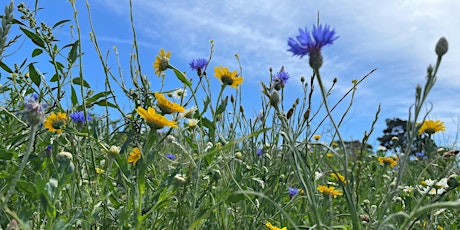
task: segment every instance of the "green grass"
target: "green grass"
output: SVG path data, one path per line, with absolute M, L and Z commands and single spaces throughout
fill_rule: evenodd
M 345 140 L 338 131 L 352 104 L 356 88 L 368 75 L 353 82 L 354 86 L 334 105 L 328 99 L 336 83 L 327 88 L 323 85 L 319 63 L 310 61 L 313 69 L 305 69 L 310 78 L 293 84 L 302 84 L 303 94 L 291 105 L 285 102 L 283 87 L 276 90 L 272 86 L 273 72 L 269 72 L 270 79 L 262 83 L 260 106 L 263 110 L 257 118 L 248 116 L 243 105 L 245 92 L 223 83 L 221 88 L 211 88 L 211 82 L 219 81 L 211 68 L 186 74 L 174 66 L 174 50 L 161 71 L 160 79 L 176 85 L 171 89 L 149 83 L 150 78 L 141 73 L 136 36 L 128 77 L 123 78 L 110 67 L 98 45 L 96 31 L 92 31 L 92 41 L 105 75 L 104 90 L 100 92 L 91 87 L 83 73 L 81 37 L 77 17 L 72 21 L 51 22 L 54 26 L 35 23 L 35 15 L 23 5 L 11 21 L 13 6 L 9 5 L 3 14 L 0 54 L 15 44 L 18 35 L 25 37 L 35 48 L 29 51 L 33 59 L 7 66 L 7 57 L 1 56 L 1 67 L 7 75 L 0 89 L 5 98 L 0 107 L 0 203 L 0 227 L 12 230 L 15 224 L 24 229 L 265 229 L 267 223 L 292 229 L 458 229 L 460 202 L 458 156 L 446 157 L 447 149 L 439 149 L 430 134 L 423 134 L 422 150 L 426 157 L 414 157 L 411 147 L 376 151 L 368 147 L 367 142 L 379 117 L 380 105 L 369 130 L 360 141 Z M 421 111 L 436 80 L 436 75 L 442 59 L 443 39 L 436 45 L 437 63 L 428 74 L 425 86 L 416 86 L 416 100 L 411 108 L 405 143 L 410 146 L 417 141 L 418 133 L 425 116 Z M 189 96 L 176 99 L 165 97 L 187 109 L 198 108 L 188 118 L 175 113 L 164 115 L 153 92 L 171 93 L 178 88 L 188 91 Z M 155 109 L 157 113 L 177 123 L 177 127 L 159 127 L 148 122 L 136 111 L 138 107 Z M 76 37 L 65 45 L 56 42 L 53 32 L 57 27 L 70 23 L 76 26 Z M 52 128 L 62 132 L 51 132 L 44 119 L 50 121 L 50 113 L 65 113 L 64 121 L 51 121 Z M 335 111 L 342 119 L 335 120 L 328 116 L 344 100 L 350 100 L 344 111 Z M 329 139 L 314 134 L 326 124 L 332 127 Z M 141 150 L 141 159 L 128 162 L 128 157 L 136 146 Z M 335 187 L 337 196 L 320 193 L 318 186 Z M 78 111 L 83 111 L 83 122 L 77 122 L 68 115 Z M 379 162 L 386 157 L 396 157 L 396 167 Z M 323 101 L 317 107 L 312 101 L 312 94 L 322 95 Z M 124 110 L 122 104 L 132 104 L 132 110 Z M 344 176 L 343 181 L 333 177 L 334 172 Z M 47 60 L 38 64 L 33 58 L 41 58 Z M 213 42 L 208 62 L 212 62 Z M 199 120 L 197 124 L 189 123 L 191 118 Z M 41 74 L 38 66 L 46 72 L 46 76 Z M 8 34 L 15 28 L 18 34 Z M 94 119 L 84 119 L 88 115 Z

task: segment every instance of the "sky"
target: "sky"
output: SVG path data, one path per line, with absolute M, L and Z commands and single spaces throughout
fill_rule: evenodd
M 378 69 L 358 86 L 351 108 L 341 129 L 344 139 L 362 139 L 363 133 L 369 131 L 379 104 L 381 111 L 373 134 L 369 140 L 370 145 L 378 146 L 377 137 L 382 136 L 386 118 L 396 118 L 407 119 L 410 106 L 414 103 L 416 84 L 424 85 L 427 66 L 436 62 L 434 47 L 439 38 L 444 36 L 449 42 L 449 50 L 443 58 L 436 83 L 427 101 L 434 106 L 427 118 L 444 121 L 447 131 L 436 135 L 438 143 L 445 146 L 458 145 L 456 136 L 460 126 L 460 104 L 457 93 L 460 86 L 460 31 L 459 0 L 397 0 L 379 1 L 333 0 L 314 1 L 298 0 L 275 1 L 267 0 L 236 0 L 228 1 L 198 0 L 178 1 L 133 0 L 133 19 L 139 46 L 139 53 L 144 73 L 152 80 L 152 88 L 161 83 L 154 74 L 152 63 L 156 55 L 161 48 L 172 52 L 171 63 L 182 70 L 191 73 L 188 63 L 194 58 L 209 58 L 210 40 L 214 41 L 214 52 L 208 75 L 214 81 L 212 67 L 222 65 L 234 70 L 240 69 L 234 55 L 239 55 L 244 79 L 241 89 L 243 95 L 260 94 L 262 80 L 268 85 L 270 66 L 276 72 L 283 66 L 291 77 L 285 87 L 285 103 L 288 108 L 298 97 L 302 97 L 300 76 L 310 77 L 312 72 L 308 64 L 308 56 L 300 59 L 288 52 L 287 39 L 298 35 L 298 28 L 311 28 L 317 21 L 319 12 L 320 22 L 334 28 L 339 38 L 332 45 L 322 49 L 324 63 L 320 70 L 327 89 L 331 85 L 333 77 L 338 80 L 328 101 L 332 106 L 351 88 L 353 79 L 360 79 L 373 69 Z M 115 69 L 117 64 L 112 47 L 117 46 L 123 75 L 129 76 L 129 57 L 132 52 L 133 35 L 131 26 L 128 0 L 88 0 L 93 24 L 102 52 L 109 52 L 109 60 Z M 78 19 L 81 29 L 84 60 L 85 77 L 93 87 L 103 89 L 104 80 L 89 38 L 88 10 L 85 1 L 77 0 Z M 51 25 L 61 19 L 73 19 L 73 10 L 68 1 L 43 1 L 38 4 L 43 9 L 38 14 L 39 21 L 44 21 Z M 255 116 L 261 108 L 261 97 L 244 97 L 243 105 L 247 114 Z M 56 30 L 58 39 L 71 41 L 70 23 Z M 348 97 L 334 115 L 339 117 L 350 101 Z M 35 0 L 25 0 L 26 5 L 33 7 Z M 328 136 L 327 125 L 320 133 Z M 174 73 L 166 71 L 167 76 L 174 77 Z M 317 97 L 315 102 L 319 105 L 321 98 Z M 132 109 L 128 103 L 125 109 Z

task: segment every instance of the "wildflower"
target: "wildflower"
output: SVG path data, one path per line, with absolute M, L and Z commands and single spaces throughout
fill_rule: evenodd
M 45 150 L 45 152 L 47 156 L 47 157 L 51 157 L 52 153 L 52 145 L 48 145 Z
M 387 148 L 384 146 L 379 146 L 378 149 L 378 151 L 387 151 Z
M 442 178 L 442 179 L 438 181 L 429 179 L 422 181 L 422 186 L 419 186 L 417 187 L 418 191 L 422 194 L 437 195 L 444 193 L 449 187 L 448 183 L 447 185 L 448 179 L 446 178 Z
M 202 58 L 197 58 L 199 59 L 193 59 L 189 64 L 192 69 L 198 72 L 197 73 L 200 77 L 202 74 L 202 70 L 207 66 L 208 62 L 206 59 Z
M 71 153 L 69 152 L 61 151 L 63 152 L 61 152 L 56 155 L 56 159 L 58 163 L 63 164 L 68 164 L 72 161 L 73 157 Z
M 171 53 L 170 51 L 166 53 L 165 53 L 164 49 L 161 49 L 155 59 L 155 61 L 153 64 L 153 66 L 155 70 L 155 74 L 159 77 L 160 77 L 161 73 L 167 69 L 168 69 L 170 65 L 169 63 L 169 59 L 171 55 Z
M 298 192 L 299 194 L 299 189 L 290 187 L 288 187 L 288 190 L 290 198 L 294 197 Z
M 414 189 L 414 187 L 410 186 L 403 186 L 402 189 L 403 192 L 407 193 L 411 193 Z
M 185 89 L 179 88 L 181 89 L 177 89 L 172 92 L 172 97 L 177 100 L 179 100 L 187 96 L 187 91 Z
M 100 168 L 97 168 L 96 166 L 95 170 L 97 174 L 102 174 L 106 171 Z
M 313 137 L 317 142 L 321 137 L 321 135 L 314 135 Z
M 272 84 L 274 89 L 277 90 L 281 90 L 279 89 L 284 88 L 284 86 L 287 82 L 289 78 L 289 74 L 288 73 L 284 71 L 284 66 L 282 66 L 280 71 L 276 74 L 274 79 L 273 80 Z
M 316 171 L 315 172 L 315 179 L 314 177 L 315 181 L 320 179 L 320 178 L 324 176 L 324 174 L 320 172 Z
M 133 163 L 134 167 L 135 166 L 137 162 L 138 162 L 141 157 L 141 152 L 139 148 L 137 147 L 135 147 L 130 153 L 128 157 L 128 163 Z
M 415 155 L 416 159 L 420 160 L 425 159 L 429 158 L 426 156 L 425 155 L 423 152 L 416 152 Z
M 425 121 L 424 121 L 419 130 L 418 133 L 420 135 L 423 133 L 430 135 L 440 131 L 445 131 L 445 129 L 444 122 L 442 122 L 438 120 L 435 121 L 431 120 L 427 120 Z
M 192 118 L 194 114 L 197 110 L 198 108 L 195 106 L 190 107 L 192 108 L 187 109 L 183 112 L 179 113 L 179 116 L 177 116 L 181 119 L 182 118 Z
M 189 127 L 193 129 L 194 128 L 196 127 L 199 121 L 198 119 L 194 119 L 192 118 L 187 120 L 188 124 Z
M 256 155 L 260 157 L 261 156 L 263 155 L 263 151 L 262 148 L 259 148 L 256 153 Z
M 381 165 L 390 165 L 390 167 L 394 167 L 398 164 L 397 159 L 397 157 L 380 157 L 379 156 L 378 161 Z
M 78 111 L 69 115 L 69 116 L 72 120 L 74 122 L 81 124 L 85 122 L 86 121 L 92 121 L 92 118 L 88 113 L 85 120 L 84 112 L 82 111 Z
M 48 106 L 45 104 L 43 104 L 38 101 L 38 95 L 36 94 L 31 95 L 25 104 L 25 108 L 21 113 L 25 119 L 26 120 L 32 125 L 37 125 L 43 122 L 44 118 L 44 109 Z
M 328 157 L 333 157 L 334 155 L 335 154 L 330 152 L 325 155 Z
M 331 173 L 331 176 L 337 181 L 339 181 L 343 183 L 343 184 L 347 184 L 347 181 L 344 176 L 337 172 L 338 173 Z
M 170 114 L 174 112 L 184 112 L 185 110 L 185 108 L 176 103 L 174 103 L 166 99 L 163 94 L 161 94 L 157 92 L 155 92 L 154 95 L 155 97 L 158 101 L 158 105 L 162 112 L 166 114 Z
M 236 151 L 235 156 L 237 159 L 242 159 L 243 156 L 241 152 L 237 152 Z
M 109 150 L 109 153 L 110 155 L 116 157 L 114 156 L 118 156 L 121 150 L 121 148 L 117 146 L 111 146 Z
M 184 175 L 180 174 L 176 174 L 174 177 L 175 180 L 181 184 L 185 184 L 187 181 L 186 177 Z
M 46 118 L 46 119 L 44 122 L 44 127 L 50 132 L 61 133 L 63 128 L 66 124 L 67 120 L 66 121 L 67 117 L 66 113 L 58 112 L 57 114 L 53 112 Z
M 243 78 L 242 77 L 238 77 L 238 75 L 237 71 L 230 72 L 228 68 L 226 67 L 219 66 L 219 67 L 214 68 L 215 74 L 213 75 L 217 78 L 219 78 L 224 85 L 229 85 L 229 86 L 234 88 L 238 88 L 238 84 L 239 85 L 243 82 Z
M 265 225 L 265 226 L 271 230 L 287 230 L 287 227 L 279 228 L 275 226 L 274 226 L 269 222 L 267 221 Z
M 176 155 L 172 154 L 167 154 L 166 157 L 167 158 L 170 160 L 175 160 L 176 159 Z
M 318 186 L 317 189 L 320 192 L 324 194 L 327 194 L 333 196 L 335 199 L 338 195 L 339 196 L 343 195 L 343 193 L 335 189 L 334 186 L 329 186 L 329 187 L 321 185 L 322 186 Z
M 143 117 L 146 122 L 151 128 L 156 129 L 160 129 L 164 127 L 164 126 L 168 126 L 176 128 L 178 127 L 176 122 L 168 120 L 168 119 L 161 115 L 156 113 L 154 109 L 150 106 L 147 110 L 139 106 L 136 110 L 141 117 Z
M 319 25 L 318 27 L 314 26 L 311 35 L 307 28 L 305 28 L 305 31 L 299 28 L 299 34 L 296 38 L 296 40 L 290 37 L 289 36 L 288 43 L 290 48 L 288 51 L 292 52 L 294 56 L 300 56 L 300 58 L 308 54 L 310 57 L 310 65 L 312 68 L 319 69 L 322 64 L 322 57 L 320 51 L 323 46 L 332 44 L 339 37 L 335 35 L 335 30 L 330 29 L 329 25 Z

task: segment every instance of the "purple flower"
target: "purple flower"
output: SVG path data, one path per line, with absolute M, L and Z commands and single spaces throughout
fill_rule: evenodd
M 421 160 L 422 159 L 428 159 L 427 155 L 426 157 L 425 154 L 422 152 L 416 152 L 415 154 L 416 158 Z
M 288 73 L 284 71 L 284 65 L 281 69 L 275 76 L 272 83 L 275 90 L 279 90 L 282 88 L 284 88 L 284 86 L 287 82 L 289 78 L 289 74 Z
M 75 112 L 71 114 L 70 113 L 70 118 L 71 118 L 73 122 L 80 123 L 80 124 L 85 122 L 86 121 L 92 121 L 92 118 L 88 113 L 86 118 L 85 120 L 84 112 L 82 111 L 78 111 L 76 112 Z
M 175 160 L 176 159 L 176 155 L 172 154 L 167 154 L 166 157 L 167 158 L 171 160 Z
M 288 187 L 288 190 L 290 198 L 294 197 L 299 191 L 299 189 L 290 187 Z
M 199 59 L 193 59 L 189 64 L 190 66 L 193 70 L 197 71 L 198 75 L 201 75 L 203 69 L 208 63 L 208 61 L 206 59 L 202 58 L 197 58 Z
M 333 44 L 334 41 L 340 37 L 335 36 L 335 30 L 331 30 L 329 25 L 319 25 L 318 27 L 314 26 L 312 31 L 310 35 L 310 33 L 306 27 L 305 31 L 299 28 L 299 35 L 294 39 L 289 36 L 288 43 L 290 48 L 288 51 L 292 52 L 294 56 L 300 56 L 300 58 L 308 54 L 309 55 L 312 53 L 319 53 L 322 47 L 326 45 Z
M 260 148 L 259 148 L 256 153 L 257 156 L 262 156 L 263 154 L 263 150 Z
M 32 125 L 36 125 L 40 124 L 44 120 L 44 116 L 45 114 L 44 110 L 47 106 L 48 105 L 39 102 L 37 94 L 32 94 L 25 103 L 25 107 L 23 111 L 21 113 L 25 119 L 26 120 Z

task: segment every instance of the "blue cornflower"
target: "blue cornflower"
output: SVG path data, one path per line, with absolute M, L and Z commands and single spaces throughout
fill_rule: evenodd
M 276 74 L 273 80 L 273 85 L 276 91 L 277 90 L 281 90 L 279 89 L 284 88 L 284 86 L 287 82 L 289 78 L 289 74 L 285 71 L 284 70 L 284 66 L 282 66 L 280 71 Z
M 290 198 L 294 197 L 299 191 L 299 189 L 290 187 L 288 187 L 288 190 Z
M 263 155 L 263 151 L 262 148 L 259 148 L 256 153 L 257 156 L 262 156 Z
M 175 160 L 176 159 L 176 155 L 172 154 L 167 154 L 166 157 L 167 158 L 171 160 Z
M 86 119 L 85 120 L 84 112 L 82 111 L 78 111 L 76 112 L 75 112 L 71 114 L 70 113 L 70 118 L 71 118 L 73 122 L 79 123 L 83 123 L 87 120 L 88 121 L 92 121 L 92 118 L 88 113 Z
M 416 152 L 415 154 L 416 158 L 420 160 L 424 159 L 428 159 L 428 157 L 422 152 Z
M 296 40 L 290 37 L 289 36 L 288 43 L 289 47 L 288 51 L 292 52 L 294 56 L 300 56 L 300 58 L 308 54 L 310 57 L 310 66 L 315 69 L 319 69 L 321 67 L 322 63 L 321 49 L 323 46 L 333 44 L 334 41 L 340 37 L 335 35 L 335 30 L 333 29 L 331 30 L 329 25 L 320 25 L 317 27 L 314 25 L 310 35 L 310 33 L 306 27 L 305 31 L 299 28 L 299 34 L 296 38 Z
M 193 59 L 189 64 L 190 66 L 193 70 L 197 71 L 198 75 L 200 75 L 201 77 L 202 70 L 208 63 L 208 61 L 206 59 L 202 58 L 197 58 L 199 59 Z

